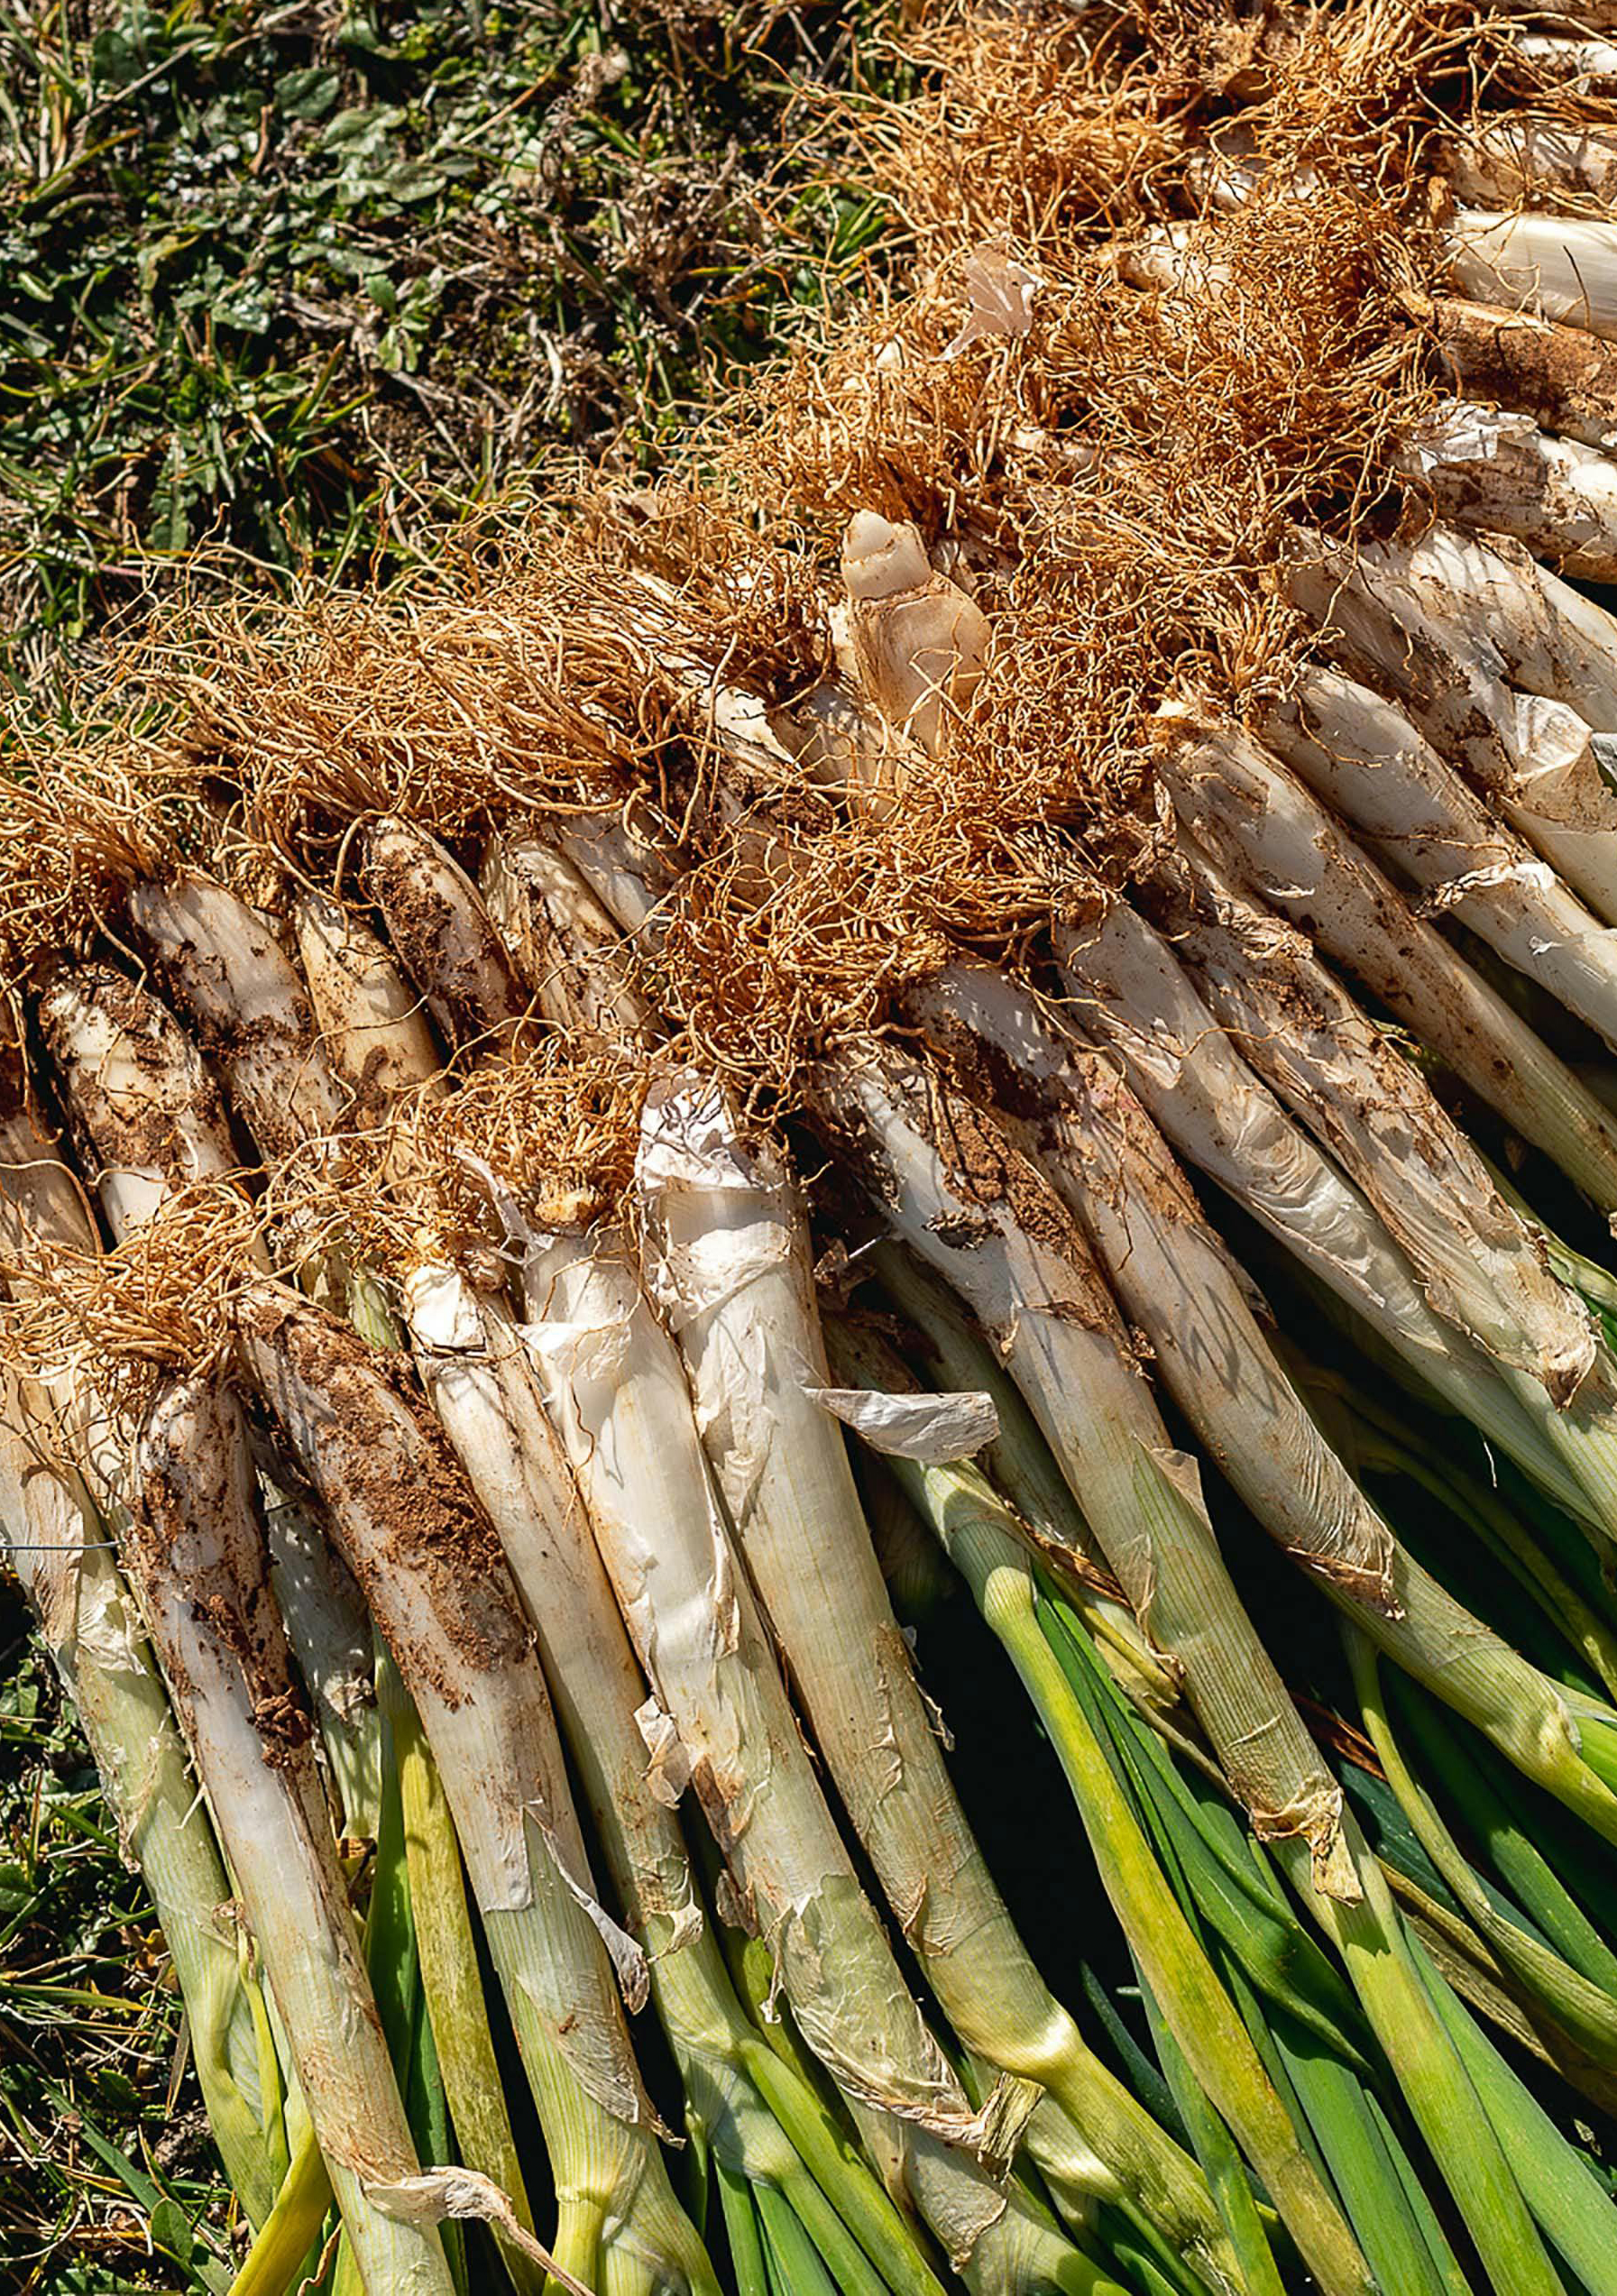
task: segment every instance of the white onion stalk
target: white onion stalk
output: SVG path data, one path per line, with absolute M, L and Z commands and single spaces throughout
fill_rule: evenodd
M 446 1088 L 440 1076 L 444 1061 L 421 1005 L 374 934 L 342 905 L 317 893 L 302 891 L 292 904 L 299 955 L 322 1044 L 349 1098 L 349 1128 L 384 1133 L 400 1101 L 423 1093 L 438 1097 Z
M 1593 36 L 1613 26 L 1612 0 L 1581 0 L 1580 5 L 1562 11 L 1532 7 L 1530 0 L 1507 0 L 1511 11 L 1554 23 L 1556 30 L 1529 30 L 1496 22 L 1494 28 L 1505 35 L 1515 52 L 1550 79 L 1585 91 L 1598 92 L 1602 82 L 1617 81 L 1617 41 Z
M 375 1841 L 381 1821 L 383 1752 L 377 1703 L 373 1639 L 363 1600 L 349 1571 L 330 1547 L 319 1517 L 289 1485 L 284 1465 L 269 1445 L 253 1445 L 271 1557 L 271 1586 L 320 1723 L 321 1741 L 337 1789 L 344 1832 L 363 1841 Z
M 620 975 L 625 937 L 617 922 L 571 862 L 559 852 L 532 838 L 494 838 L 487 847 L 480 874 L 481 893 L 519 974 L 546 1018 L 556 1024 L 633 1044 L 649 1044 L 659 1033 L 654 1014 Z
M 671 1786 L 653 1759 L 638 1723 L 648 1693 L 566 1457 L 544 1410 L 521 1333 L 500 1303 L 478 1293 L 447 1264 L 427 1260 L 405 1280 L 412 1338 L 422 1381 L 501 1542 L 537 1634 L 548 1684 L 630 1927 L 645 1956 L 653 1999 L 680 2070 L 689 2126 L 733 2172 L 781 2190 L 824 2253 L 838 2246 L 833 2202 L 883 2273 L 914 2296 L 939 2295 L 889 2198 L 861 2166 L 838 2160 L 822 2192 L 813 2186 L 789 2132 L 813 2126 L 822 2108 L 792 2067 L 772 2051 L 740 2004 L 694 1882 Z M 786 2099 L 786 2126 L 767 2098 Z
M 950 2024 L 974 2056 L 1049 2092 L 1028 2123 L 1027 2148 L 1055 2194 L 1083 2218 L 1094 2196 L 1114 2200 L 1198 2258 L 1215 2287 L 1236 2268 L 1201 2175 L 1094 2056 L 1037 1972 L 974 1841 L 945 1763 L 937 1719 L 922 1694 L 866 1527 L 840 1425 L 817 1398 L 831 1386 L 816 1309 L 807 1222 L 782 1161 L 766 1140 L 746 1140 L 722 1094 L 693 1073 L 655 1085 L 647 1103 L 636 1176 L 653 1291 L 686 1362 L 707 1452 L 745 1563 L 845 1807 Z
M 1236 730 L 1197 722 L 1186 715 L 1183 739 L 1164 747 L 1158 766 L 1181 821 L 1233 879 L 1310 933 L 1322 951 L 1354 975 L 1525 1139 L 1542 1148 L 1603 1212 L 1617 1212 L 1617 1123 L 1580 1080 L 1423 920 L 1290 770 Z
M 28 1302 L 52 1294 L 57 1254 L 92 1260 L 103 1248 L 88 1191 L 65 1158 L 60 1139 L 42 1121 L 21 1049 L 0 1019 L 0 1296 Z M 128 1430 L 115 1428 L 75 1365 L 44 1381 L 51 1409 L 60 1424 L 60 1446 L 98 1511 L 122 1520 L 130 1443 Z
M 1433 1312 L 1408 1261 L 1376 1213 L 1250 1069 L 1160 934 L 1125 903 L 1113 901 L 1082 928 L 1058 924 L 1053 939 L 1074 1021 L 1119 1056 L 1135 1095 L 1186 1160 L 1208 1174 L 1390 1345 L 1418 1378 L 1508 1451 L 1597 1541 L 1604 1538 L 1603 1502 L 1585 1488 L 1585 1471 L 1561 1415 L 1507 1387 L 1502 1373 Z
M 1373 571 L 1382 596 L 1393 605 L 1406 596 L 1448 640 L 1452 652 L 1464 654 L 1525 694 L 1566 704 L 1596 736 L 1617 732 L 1617 624 L 1607 611 L 1540 564 L 1502 531 L 1483 536 L 1437 524 L 1410 543 L 1378 545 L 1364 566 Z
M 280 1159 L 303 1140 L 326 1141 L 342 1129 L 346 1098 L 321 1047 L 304 983 L 264 919 L 221 885 L 194 871 L 179 871 L 135 886 L 129 897 L 130 916 L 154 951 L 161 978 L 207 1055 L 219 1068 L 231 1100 L 266 1161 Z
M 227 1910 L 232 1893 L 207 1816 L 198 1809 L 189 1763 L 131 1595 L 111 1551 L 108 1530 L 79 1478 L 60 1456 L 65 1438 L 50 1398 L 8 1371 L 0 1370 L 0 1522 L 7 1527 L 3 1548 L 34 1612 L 40 1631 L 87 1740 L 126 1861 L 138 1866 L 158 1919 L 185 2012 L 190 2048 L 215 2143 L 249 2223 L 257 2227 L 268 2214 L 287 2163 L 279 2070 L 262 2001 L 230 1932 Z
M 855 511 L 844 534 L 841 567 L 850 606 L 850 627 L 854 657 L 864 691 L 897 733 L 935 755 L 947 721 L 967 703 L 983 674 L 990 633 L 987 619 L 967 593 L 930 565 L 920 533 L 911 523 L 894 524 L 874 511 Z M 895 756 L 874 777 L 903 785 L 902 759 Z
M 413 1709 L 390 1663 L 377 1671 L 390 1716 L 404 1821 L 411 1915 L 420 1962 L 422 1993 L 463 2162 L 511 2197 L 520 2228 L 532 2233 L 515 2145 L 498 2077 L 456 1841 L 443 1787 Z M 324 1047 L 364 1120 L 390 1140 L 385 1162 L 396 1183 L 408 1184 L 416 1167 L 412 1138 L 393 1129 L 407 1109 L 440 1097 L 446 1088 L 440 1052 L 418 998 L 383 944 L 337 905 L 306 893 L 298 903 L 299 937 Z M 299 1505 L 289 1522 L 283 1512 L 289 1502 L 264 1477 L 281 1570 L 290 1548 L 300 1566 L 308 1557 L 347 1575 L 317 1522 Z M 369 1277 L 349 1278 L 350 1317 L 374 1345 L 399 1345 L 394 1321 Z M 532 2279 L 531 2263 L 509 2225 L 496 2231 L 514 2278 Z M 372 1629 L 355 1589 L 355 1604 L 364 1639 L 364 1671 L 370 1674 Z M 282 1607 L 299 1614 L 295 1589 L 289 1587 Z
M 60 1071 L 81 1162 L 95 1174 L 113 1240 L 125 1247 L 171 1201 L 198 1181 L 225 1180 L 238 1168 L 219 1097 L 190 1041 L 154 996 L 107 969 L 60 970 L 41 1003 L 41 1029 Z M 373 1834 L 378 1809 L 381 1750 L 369 1662 L 370 1635 L 356 1588 L 318 1530 L 288 1495 L 271 1461 L 268 1491 L 274 1575 L 286 1623 L 319 1714 L 322 1739 L 351 1832 Z
M 364 831 L 362 876 L 367 895 L 381 911 L 393 953 L 418 989 L 446 1043 L 457 1048 L 511 1033 L 528 1015 L 532 1003 L 470 877 L 437 841 L 413 822 L 384 816 Z
M 1520 972 L 1539 983 L 1617 1050 L 1617 932 L 1600 923 L 1543 860 L 1497 819 L 1453 767 L 1438 756 L 1399 707 L 1332 669 L 1306 669 L 1291 698 L 1269 712 L 1260 730 L 1267 746 L 1300 776 L 1316 795 L 1354 827 L 1377 857 L 1426 895 L 1425 912 L 1451 914 Z
M 1509 309 L 1528 309 L 1609 340 L 1617 339 L 1617 233 L 1611 225 L 1566 215 L 1524 210 L 1502 213 L 1482 207 L 1459 207 L 1445 234 L 1447 268 L 1462 295 Z
M 1546 428 L 1609 454 L 1617 452 L 1617 354 L 1580 329 L 1557 325 L 1528 313 L 1512 313 L 1458 298 L 1438 297 L 1434 302 L 1433 323 L 1440 347 L 1468 397 L 1521 409 Z
M 1608 135 L 1568 124 L 1549 115 L 1519 114 L 1493 118 L 1469 128 L 1446 150 L 1442 170 L 1458 199 L 1484 207 L 1554 207 L 1569 194 L 1609 203 L 1617 196 L 1617 146 Z
M 1367 1019 L 1297 928 L 1245 901 L 1199 850 L 1188 843 L 1152 891 L 1155 918 L 1202 988 L 1208 1006 L 1254 1067 L 1372 1202 L 1414 1266 L 1431 1306 L 1494 1359 L 1539 1383 L 1557 1406 L 1570 1403 L 1594 1364 L 1595 1332 L 1586 1308 L 1546 1267 L 1531 1236 L 1497 1191 L 1481 1159 L 1416 1070 Z
M 189 1038 L 155 996 L 108 967 L 87 965 L 59 969 L 40 1000 L 39 1020 L 46 1048 L 63 1081 L 78 1151 L 91 1175 L 102 1210 L 115 1237 L 122 1239 L 153 1217 L 172 1193 L 234 1181 L 242 1169 L 216 1088 Z
M 678 1355 L 648 1306 L 621 1246 L 610 1234 L 556 1230 L 529 1243 L 525 1275 L 530 1342 L 547 1403 L 587 1500 L 604 1560 L 660 1709 L 646 1724 L 671 1784 L 693 1783 L 743 1906 L 759 1926 L 801 2034 L 841 2087 L 885 2180 L 909 2196 L 972 2290 L 987 2292 L 1097 2285 L 1097 2273 L 978 2161 L 1015 2142 L 1034 2092 L 997 2093 L 975 2113 L 910 1996 L 825 1804 L 710 1478 Z
M 240 1410 L 225 1391 L 201 1380 L 169 1385 L 153 1408 L 139 1450 L 139 1494 L 128 1547 L 131 1565 L 268 1977 L 366 2296 L 452 2296 L 454 2285 L 436 2228 L 400 2215 L 397 2195 L 419 2179 L 419 2166 L 363 1961 L 308 1744 L 310 1723 L 290 1674 L 289 1655 L 269 1595 L 262 1530 L 253 1511 Z
M 41 1120 L 20 1050 L 0 1013 L 0 1253 L 9 1263 L 25 1258 L 32 1242 L 83 1255 L 92 1254 L 100 1247 L 94 1219 L 83 1186 L 64 1161 L 57 1136 Z
M 1484 633 L 1512 611 L 1543 619 L 1543 597 L 1520 566 L 1494 553 L 1494 579 L 1484 602 L 1473 599 L 1468 624 L 1443 607 L 1429 579 L 1419 597 L 1409 579 L 1408 554 L 1369 543 L 1347 556 L 1310 544 L 1311 556 L 1294 560 L 1285 577 L 1292 601 L 1326 627 L 1352 666 L 1391 690 L 1440 752 L 1452 758 L 1603 920 L 1617 923 L 1616 793 L 1604 777 L 1603 741 L 1585 716 L 1554 696 L 1517 692 L 1504 680 L 1504 655 Z
M 415 1704 L 441 1776 L 543 2126 L 558 2194 L 557 2263 L 587 2285 L 678 2296 L 715 2290 L 710 2266 L 671 2190 L 626 2029 L 613 1963 L 637 2002 L 647 1983 L 642 1957 L 596 1902 L 542 1669 L 501 1548 L 436 1427 L 404 1400 L 354 1333 L 290 1294 L 265 1285 L 243 1296 L 235 1317 L 243 1357 L 300 1467 L 318 1493 Z
M 1084 1226 L 1130 1318 L 1146 1336 L 1169 1389 L 1223 1472 L 1267 1533 L 1309 1572 L 1377 1646 L 1479 1729 L 1516 1767 L 1576 1810 L 1608 1839 L 1617 1840 L 1617 1801 L 1583 1761 L 1572 1720 L 1555 1686 L 1472 1616 L 1401 1549 L 1300 1401 L 1248 1308 L 1243 1281 L 1152 1124 L 1108 1061 L 1043 1019 L 1029 996 L 994 968 L 954 964 L 914 994 L 914 1009 L 956 1043 L 966 1032 L 990 1049 L 987 1082 L 1014 1078 L 1015 1104 L 1037 1109 L 1006 1122 L 1050 1176 L 1063 1201 Z
M 322 1037 L 303 978 L 264 920 L 225 886 L 190 871 L 135 886 L 130 895 L 130 914 L 153 947 L 169 992 L 223 1076 L 233 1109 L 244 1121 L 268 1166 L 301 1164 L 309 1172 L 336 1170 L 350 1099 Z M 297 1280 L 312 1296 L 338 1302 L 382 1342 L 394 1343 L 388 1309 L 378 1288 L 342 1241 L 322 1232 L 314 1250 L 297 1263 Z M 284 1224 L 289 1243 L 298 1236 L 296 1208 Z
M 1468 528 L 1515 537 L 1567 574 L 1608 583 L 1617 572 L 1617 464 L 1590 446 L 1545 432 L 1530 416 L 1456 400 L 1444 402 L 1421 420 L 1400 451 L 1404 464 L 1427 482 L 1442 515 Z
M 974 1107 L 936 1075 L 877 1053 L 821 1072 L 814 1097 L 831 1132 L 892 1226 L 970 1300 L 1028 1400 L 1129 1595 L 1158 1645 L 1181 1664 L 1187 1692 L 1258 1834 L 1276 1842 L 1343 1954 L 1384 2039 L 1397 2045 L 1401 2066 L 1472 2226 L 1487 2236 L 1500 2202 L 1530 2255 L 1534 2244 L 1497 2149 L 1459 2141 L 1465 2099 L 1411 1983 L 1408 1956 L 1376 1869 L 1229 1582 L 1201 1502 L 1194 1464 L 1172 1450 L 1123 1327 L 1075 1224 L 1046 1180 Z M 1250 2150 L 1252 2127 L 1192 2034 L 1176 2034 L 1204 2087 Z M 1306 2254 L 1307 2236 L 1289 2206 L 1297 2192 L 1287 2161 L 1251 2152 Z
M 556 846 L 610 914 L 645 947 L 655 950 L 657 935 L 657 907 L 670 895 L 684 873 L 685 863 L 668 840 L 653 825 L 644 823 L 626 813 L 559 816 L 554 826 Z

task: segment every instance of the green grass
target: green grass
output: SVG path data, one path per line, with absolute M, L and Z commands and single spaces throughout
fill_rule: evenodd
M 203 550 L 225 578 L 274 579 L 301 566 L 362 573 L 418 553 L 443 521 L 510 497 L 548 450 L 571 447 L 645 462 L 717 372 L 776 348 L 793 315 L 860 256 L 879 219 L 827 166 L 812 91 L 863 75 L 868 13 L 813 0 L 789 11 L 760 0 L 354 0 L 147 5 L 145 0 L 0 1 L 0 625 L 13 681 L 48 689 L 63 655 L 80 657 L 113 614 Z

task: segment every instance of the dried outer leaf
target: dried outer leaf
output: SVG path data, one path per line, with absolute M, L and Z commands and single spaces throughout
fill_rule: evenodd
M 521 2254 L 544 2269 L 548 2281 L 573 2296 L 594 2296 L 594 2291 L 566 2271 L 522 2223 L 509 2195 L 486 2176 L 473 2169 L 458 2166 L 431 2169 L 389 2184 L 372 2182 L 368 2188 L 369 2196 L 379 2209 L 404 2223 L 435 2225 L 447 2219 L 479 2221 L 490 2224 Z
M 310 2116 L 364 2280 L 408 2296 L 450 2296 L 452 2284 L 436 2229 L 403 2227 L 373 2209 L 366 2188 L 412 2179 L 419 2170 L 344 1889 L 311 1746 L 312 1724 L 292 1676 L 289 1655 L 270 1594 L 263 1531 L 253 1510 L 240 1410 L 219 1385 L 194 1380 L 169 1384 L 159 1398 L 142 1437 L 138 1499 L 128 1543 L 129 1563 L 265 1965 Z
M 1585 331 L 1537 317 L 1451 297 L 1438 297 L 1432 306 L 1432 322 L 1439 345 L 1467 396 L 1522 410 L 1548 429 L 1606 453 L 1617 452 L 1617 354 Z
M 423 997 L 446 1042 L 455 1048 L 512 1032 L 528 1015 L 532 1002 L 471 878 L 449 853 L 418 824 L 387 815 L 367 827 L 363 834 L 362 877 L 367 895 L 381 913 L 392 950 Z
M 943 350 L 942 357 L 954 358 L 978 341 L 1025 335 L 1032 331 L 1034 298 L 1042 282 L 1034 271 L 999 248 L 985 244 L 966 251 L 960 262 L 968 298 L 967 317 L 959 331 Z
M 222 886 L 195 871 L 179 870 L 136 885 L 129 898 L 130 917 L 152 948 L 164 987 L 224 1079 L 232 1101 L 267 1161 L 287 1157 L 303 1142 L 329 1140 L 343 1125 L 345 1098 L 321 1046 L 303 980 L 265 919 Z
M 1396 1052 L 1316 957 L 1311 942 L 1295 928 L 1243 899 L 1207 857 L 1190 846 L 1153 892 L 1158 920 L 1198 978 L 1212 1009 L 1259 1071 L 1374 1204 L 1417 1270 L 1430 1304 L 1497 1359 L 1539 1381 L 1557 1407 L 1569 1402 L 1594 1364 L 1594 1330 L 1586 1308 L 1548 1270 L 1534 1240 L 1497 1191 L 1483 1162 L 1415 1069 Z

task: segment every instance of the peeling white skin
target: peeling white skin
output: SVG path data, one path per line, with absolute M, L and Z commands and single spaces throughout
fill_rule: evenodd
M 1034 1413 L 1108 1562 L 1153 1643 L 1181 1665 L 1188 1694 L 1258 1832 L 1308 1835 L 1323 1878 L 1335 1878 L 1341 1799 L 1231 1585 L 1199 1497 L 1176 1491 L 1171 1509 L 1152 1496 L 1177 1456 L 1125 1327 L 1082 1234 L 1044 1177 L 934 1073 L 893 1053 L 824 1066 L 813 1090 L 854 1167 L 898 1234 L 969 1301 Z M 957 1163 L 960 1137 L 978 1135 L 997 1171 L 970 1184 Z
M 1611 225 L 1563 215 L 1525 211 L 1501 213 L 1483 207 L 1459 207 L 1447 235 L 1449 271 L 1462 291 L 1474 299 L 1511 309 L 1526 308 L 1582 328 L 1605 340 L 1617 340 L 1617 234 Z
M 150 1419 L 139 1454 L 142 1493 L 130 1549 L 151 1625 L 276 1998 L 299 2081 L 368 2296 L 451 2296 L 453 2286 L 436 2227 L 399 2222 L 371 2204 L 366 2188 L 415 2178 L 419 2169 L 346 1899 L 281 1627 L 268 1594 L 264 1538 L 253 1508 L 239 1411 L 226 1395 L 199 1381 L 166 1388 Z
M 927 1464 L 943 1464 L 969 1457 L 996 1442 L 1001 1430 L 993 1398 L 984 1391 L 947 1393 L 922 1392 L 879 1393 L 866 1390 L 809 1385 L 804 1393 L 834 1418 L 852 1428 L 871 1449 Z
M 166 1008 L 152 994 L 102 966 L 60 969 L 40 1000 L 39 1017 L 48 1051 L 61 1078 L 83 1157 L 94 1171 L 97 1197 L 115 1240 L 122 1240 L 154 1217 L 163 1201 L 176 1190 L 225 1180 L 241 1167 L 215 1088 L 193 1044 Z
M 589 1504 L 603 1558 L 644 1668 L 684 1744 L 698 1795 L 743 1901 L 751 1904 L 804 2037 L 842 2089 L 886 2176 L 906 2190 L 976 2290 L 1034 2285 L 1066 2251 L 978 2165 L 973 2149 L 988 2139 L 989 2120 L 974 2113 L 925 2027 L 858 1882 L 813 1776 L 749 1589 L 729 1555 L 728 1537 L 702 1452 L 680 1362 L 611 1235 L 561 1233 L 535 1237 L 525 1271 L 528 1340 L 542 1391 Z
M 1028 2123 L 1029 2153 L 1068 2204 L 1127 2194 L 1181 2245 L 1219 2255 L 1224 2245 L 1203 2181 L 1090 2053 L 1029 1958 L 972 1836 L 945 1763 L 938 1718 L 917 1684 L 908 1647 L 893 1614 L 838 1426 L 822 1409 L 828 1374 L 817 1315 L 807 1224 L 784 1167 L 767 1143 L 745 1140 L 721 1095 L 694 1071 L 655 1085 L 647 1103 L 637 1174 L 652 1290 L 676 1335 L 692 1382 L 698 1424 L 754 1589 L 807 1710 L 813 1735 L 904 1931 L 960 2039 L 985 2062 L 1054 2092 Z M 988 1441 L 998 1425 L 973 1398 L 971 1432 Z M 925 1410 L 936 1398 L 865 1399 Z
M 1072 1022 L 1118 1056 L 1134 1091 L 1179 1151 L 1227 1190 L 1403 1357 L 1419 1377 L 1474 1419 L 1564 1505 L 1588 1520 L 1592 1502 L 1537 1413 L 1525 1410 L 1485 1357 L 1430 1309 L 1410 1263 L 1373 1209 L 1252 1070 L 1162 936 L 1127 904 L 1115 903 L 1083 928 L 1058 926 L 1054 938 Z
M 264 919 L 222 886 L 195 872 L 180 870 L 163 880 L 138 884 L 129 895 L 130 916 L 153 950 L 165 987 L 220 1068 L 234 1106 L 267 1160 L 288 1153 L 305 1139 L 327 1140 L 340 1129 L 346 1112 L 345 1096 L 318 1039 L 304 982 Z
M 1309 932 L 1321 951 L 1355 976 L 1524 1138 L 1543 1148 L 1603 1212 L 1617 1212 L 1617 1120 L 1438 934 L 1287 767 L 1243 734 L 1182 716 L 1183 739 L 1162 747 L 1158 770 L 1184 825 L 1236 885 Z
M 1515 968 L 1545 987 L 1617 1049 L 1617 932 L 1601 923 L 1520 836 L 1512 832 L 1427 741 L 1400 708 L 1336 671 L 1313 667 L 1304 674 L 1293 701 L 1272 711 L 1261 730 L 1265 741 L 1325 803 L 1352 823 L 1377 858 L 1426 894 L 1425 913 L 1451 913 Z
M 1201 985 L 1212 1010 L 1256 1068 L 1376 1206 L 1418 1272 L 1430 1305 L 1498 1361 L 1538 1382 L 1558 1406 L 1569 1402 L 1594 1364 L 1594 1329 L 1588 1309 L 1546 1267 L 1536 1242 L 1500 1196 L 1481 1160 L 1415 1070 L 1394 1052 L 1318 959 L 1305 935 L 1243 899 L 1204 856 L 1190 847 L 1181 869 L 1164 878 L 1161 922 Z
M 655 1015 L 620 977 L 625 934 L 571 862 L 558 852 L 535 840 L 497 837 L 488 845 L 480 874 L 482 896 L 519 974 L 544 1016 L 559 1025 L 648 1044 L 658 1033 Z

